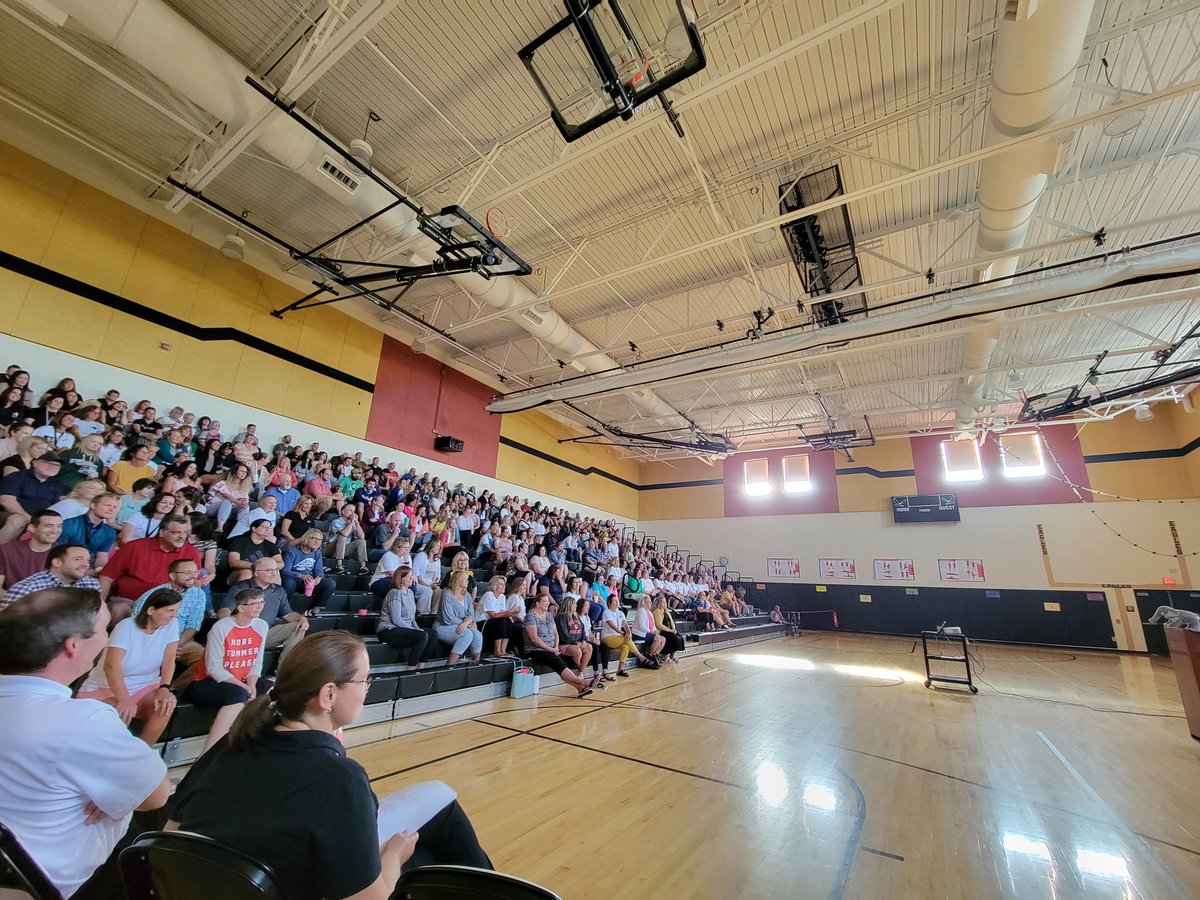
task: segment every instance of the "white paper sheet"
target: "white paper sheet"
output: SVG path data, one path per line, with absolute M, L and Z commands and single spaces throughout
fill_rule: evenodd
M 458 798 L 456 792 L 442 781 L 432 781 L 411 785 L 385 797 L 380 800 L 377 820 L 379 840 L 381 846 L 395 834 L 403 832 L 416 832 L 446 806 Z

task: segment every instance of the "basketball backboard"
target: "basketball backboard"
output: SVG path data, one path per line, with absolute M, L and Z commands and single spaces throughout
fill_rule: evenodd
M 693 11 L 685 0 L 564 0 L 568 15 L 518 53 L 548 104 L 555 122 L 567 142 L 574 141 L 617 117 L 630 118 L 637 107 L 705 67 L 706 61 Z

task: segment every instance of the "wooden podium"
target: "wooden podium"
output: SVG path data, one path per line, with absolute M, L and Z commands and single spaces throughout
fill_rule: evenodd
M 1176 675 L 1188 726 L 1193 738 L 1200 741 L 1200 632 L 1170 627 L 1163 627 L 1166 637 Z

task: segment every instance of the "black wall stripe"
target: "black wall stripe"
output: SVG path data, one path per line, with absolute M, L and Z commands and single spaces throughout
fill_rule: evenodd
M 596 467 L 583 468 L 509 438 L 502 436 L 499 439 L 500 444 L 528 454 L 581 475 L 597 475 L 608 479 L 637 491 L 648 491 L 707 486 L 724 485 L 724 478 L 719 478 L 639 485 Z M 854 467 L 835 471 L 837 475 L 867 474 L 877 478 L 911 477 L 915 475 L 915 470 L 879 470 L 869 467 Z
M 4 252 L 0 250 L 0 267 L 117 311 L 155 324 L 203 342 L 226 341 L 240 344 L 369 393 L 374 393 L 374 384 L 237 329 L 224 327 L 206 328 L 152 308 L 55 271 Z
M 837 475 L 866 474 L 876 478 L 915 477 L 915 469 L 895 470 L 878 470 L 871 467 L 860 466 L 839 469 L 835 470 Z
M 1200 436 L 1182 447 L 1171 449 L 1136 451 L 1117 453 L 1085 455 L 1083 460 L 1086 464 L 1160 459 L 1181 458 L 1200 448 Z
M 724 478 L 717 478 L 715 479 L 697 480 L 666 483 L 660 483 L 640 486 L 639 490 L 659 490 L 677 488 L 683 488 L 705 486 L 720 485 L 724 484 Z
M 586 468 L 580 467 L 537 449 L 533 448 L 501 435 L 499 439 L 500 444 L 531 455 L 542 460 L 566 469 L 574 473 L 586 476 L 594 474 L 608 479 L 634 490 L 642 490 L 641 486 L 606 471 L 590 466 Z

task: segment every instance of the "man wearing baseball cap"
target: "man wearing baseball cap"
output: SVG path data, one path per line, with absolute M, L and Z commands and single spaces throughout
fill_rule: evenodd
M 52 506 L 65 493 L 57 479 L 61 466 L 61 458 L 51 451 L 40 457 L 33 459 L 29 469 L 15 472 L 0 480 L 0 508 L 8 514 L 0 533 L 0 544 L 17 539 L 26 529 L 34 513 Z

